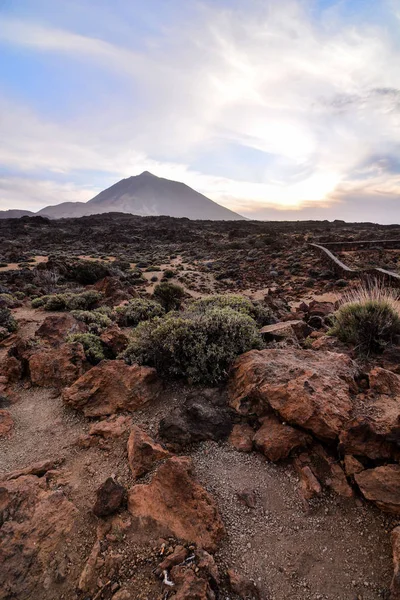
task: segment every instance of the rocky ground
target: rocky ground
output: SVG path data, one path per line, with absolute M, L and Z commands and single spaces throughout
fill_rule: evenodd
M 39 218 L 1 221 L 0 307 L 9 306 L 19 329 L 3 333 L 0 351 L 0 599 L 187 600 L 255 598 L 259 600 L 367 600 L 400 598 L 400 472 L 398 447 L 400 406 L 400 347 L 395 346 L 377 358 L 361 361 L 352 350 L 327 334 L 336 303 L 345 289 L 358 283 L 339 280 L 307 243 L 343 240 L 400 239 L 400 229 L 337 223 L 279 224 L 194 222 L 164 218 L 145 219 L 116 215 L 107 222 L 104 216 L 54 222 Z M 86 330 L 68 311 L 48 311 L 31 306 L 34 297 L 55 292 L 101 291 L 101 304 L 112 309 L 134 297 L 147 297 L 162 278 L 182 284 L 189 296 L 238 291 L 259 301 L 272 312 L 271 322 L 262 329 L 266 348 L 238 356 L 225 383 L 211 389 L 161 377 L 152 367 L 129 366 L 115 356 L 131 328 L 114 324 L 101 333 L 102 342 L 115 353 L 95 366 L 89 362 L 81 344 L 66 341 L 70 332 Z M 68 276 L 72 263 L 89 260 L 101 262 L 106 270 L 96 282 L 86 283 Z

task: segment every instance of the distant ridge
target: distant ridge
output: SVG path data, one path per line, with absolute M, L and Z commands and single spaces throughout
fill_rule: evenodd
M 119 212 L 142 216 L 157 216 L 186 217 L 190 219 L 205 220 L 246 220 L 244 217 L 220 205 L 186 185 L 182 183 L 155 176 L 146 170 L 140 175 L 122 179 L 87 202 L 66 202 L 52 206 L 48 206 L 35 213 L 27 211 L 1 211 L 0 218 L 10 218 L 9 212 L 16 212 L 25 213 L 17 216 L 31 215 L 36 214 L 54 219 L 69 218 L 112 212 Z

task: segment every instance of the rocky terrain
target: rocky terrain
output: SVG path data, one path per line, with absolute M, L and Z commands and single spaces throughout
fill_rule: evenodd
M 395 343 L 379 355 L 363 357 L 328 332 L 342 294 L 358 286 L 358 280 L 339 277 L 311 244 L 371 240 L 379 249 L 379 241 L 400 239 L 400 227 L 320 222 L 297 223 L 219 222 L 112 214 L 51 221 L 40 216 L 0 220 L 0 599 L 81 600 L 239 600 L 371 600 L 400 598 L 400 466 L 399 462 L 400 346 Z M 219 339 L 215 330 L 201 347 L 196 336 L 204 324 L 218 321 L 223 315 L 241 331 L 238 341 L 231 334 L 223 338 L 224 347 L 250 340 L 244 352 L 235 350 L 224 363 L 218 352 L 208 354 Z M 147 335 L 154 346 L 173 337 L 179 328 L 192 335 L 178 364 L 178 344 L 169 355 L 153 355 L 143 341 Z M 356 249 L 340 258 L 361 268 L 390 266 L 395 259 L 390 251 L 376 250 L 376 260 Z M 198 351 L 200 364 L 190 363 Z M 156 325 L 164 329 L 159 341 Z M 201 366 L 200 352 L 207 353 Z

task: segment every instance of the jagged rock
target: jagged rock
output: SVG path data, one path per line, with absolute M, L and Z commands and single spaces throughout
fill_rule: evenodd
M 137 478 L 151 470 L 155 463 L 170 456 L 170 453 L 157 443 L 145 432 L 137 426 L 133 426 L 127 443 L 128 459 L 129 464 L 133 477 Z
M 293 450 L 306 447 L 312 443 L 312 437 L 304 432 L 282 423 L 272 414 L 261 419 L 262 424 L 254 436 L 254 445 L 260 451 L 271 461 L 276 462 L 287 458 Z
M 126 498 L 126 491 L 124 487 L 116 482 L 112 477 L 109 477 L 98 489 L 96 493 L 96 501 L 92 512 L 98 517 L 103 517 L 111 515 L 119 509 L 123 504 Z
M 184 562 L 188 555 L 188 551 L 185 547 L 181 545 L 177 545 L 171 554 L 170 554 L 160 563 L 155 571 L 156 575 L 160 576 L 164 570 L 168 570 L 175 566 Z
M 261 596 L 260 591 L 256 583 L 248 579 L 242 575 L 238 573 L 232 569 L 228 569 L 227 573 L 230 587 L 234 593 L 244 600 L 249 599 L 260 600 Z
M 265 326 L 259 331 L 266 341 L 279 341 L 288 338 L 304 339 L 311 333 L 312 329 L 302 320 L 289 320 Z
M 237 496 L 240 502 L 249 508 L 253 509 L 256 508 L 257 501 L 256 499 L 256 495 L 254 490 L 245 489 L 240 492 L 237 493 Z
M 242 414 L 256 413 L 262 415 L 273 409 L 278 412 L 283 420 L 309 430 L 322 439 L 335 439 L 349 420 L 352 408 L 352 400 L 350 396 L 350 386 L 354 386 L 355 365 L 347 355 L 327 352 L 314 352 L 310 350 L 298 350 L 286 348 L 280 349 L 253 350 L 239 357 L 234 363 L 229 384 L 230 405 Z
M 131 420 L 129 417 L 119 416 L 117 417 L 113 416 L 111 418 L 94 423 L 89 427 L 89 436 L 99 436 L 103 438 L 115 438 L 124 435 L 129 428 Z
M 297 468 L 300 479 L 300 493 L 304 500 L 309 500 L 316 496 L 320 495 L 322 491 L 321 485 L 308 465 L 302 466 L 301 467 L 301 463 Z
M 0 438 L 7 435 L 11 432 L 14 427 L 14 421 L 10 413 L 6 410 L 1 409 L 0 412 Z
M 144 527 L 148 526 L 194 543 L 207 550 L 214 551 L 224 534 L 224 527 L 215 501 L 201 485 L 194 480 L 191 474 L 191 460 L 185 457 L 172 457 L 159 467 L 150 484 L 135 485 L 128 493 L 128 509 L 132 516 L 137 518 L 139 526 Z
M 350 477 L 364 470 L 364 466 L 355 457 L 351 455 L 345 455 L 344 460 L 344 464 L 345 472 L 348 477 Z
M 59 345 L 65 342 L 67 335 L 83 332 L 86 330 L 85 324 L 77 320 L 70 313 L 64 313 L 59 315 L 53 315 L 47 316 L 43 322 L 36 331 L 35 335 L 45 341 L 52 345 Z
M 51 387 L 60 388 L 71 384 L 83 374 L 86 361 L 84 350 L 80 343 L 69 343 L 62 345 L 58 348 L 40 350 L 32 355 L 29 360 L 29 368 L 32 384 L 42 387 Z
M 400 514 L 400 465 L 389 464 L 389 465 L 377 467 L 373 469 L 368 469 L 359 473 L 354 476 L 356 482 L 365 498 L 375 503 L 383 511 L 395 514 Z
M 231 433 L 229 437 L 229 441 L 236 450 L 242 452 L 251 452 L 253 446 L 253 442 L 254 432 L 253 428 L 246 424 L 236 424 L 233 428 Z
M 4 377 L 6 385 L 14 383 L 22 378 L 23 372 L 23 367 L 21 362 L 16 357 L 12 356 L 7 356 L 1 361 L 0 368 L 0 376 Z
M 70 387 L 64 390 L 63 399 L 68 405 L 83 412 L 88 417 L 110 415 L 122 410 L 133 411 L 149 401 L 156 398 L 162 389 L 162 384 L 156 373 L 155 369 L 136 365 L 128 366 L 122 361 L 103 361 L 83 375 Z
M 172 443 L 181 445 L 206 440 L 220 440 L 229 436 L 232 428 L 232 423 L 230 411 L 223 407 L 217 405 L 208 397 L 200 394 L 193 398 L 188 399 L 184 405 L 172 411 L 168 416 L 161 420 L 159 428 L 159 434 L 165 440 Z
M 5 598 L 17 597 L 22 600 L 42 597 L 45 583 L 49 581 L 57 582 L 62 574 L 61 562 L 65 551 L 67 539 L 72 533 L 77 511 L 73 504 L 59 491 L 48 490 L 41 479 L 31 475 L 0 482 L 0 597 Z
M 369 373 L 370 389 L 366 394 L 360 395 L 356 399 L 353 417 L 340 434 L 340 440 L 341 448 L 345 453 L 360 456 L 365 456 L 373 460 L 398 460 L 400 456 L 400 376 L 381 368 L 375 368 Z
M 207 580 L 196 575 L 192 569 L 184 566 L 174 566 L 171 571 L 171 578 L 174 584 L 176 591 L 174 598 L 174 600 L 207 600 L 209 591 L 209 586 Z
M 63 461 L 63 459 L 58 459 L 54 460 L 45 460 L 34 463 L 25 468 L 7 473 L 4 477 L 5 480 L 9 480 L 16 479 L 22 476 L 30 475 L 34 475 L 38 477 L 42 477 L 49 471 L 57 468 Z
M 97 583 L 99 566 L 98 564 L 101 548 L 100 541 L 97 539 L 93 546 L 90 554 L 86 562 L 81 574 L 78 584 L 78 588 L 81 592 L 92 593 L 97 589 Z
M 113 325 L 104 330 L 100 336 L 102 343 L 111 351 L 114 356 L 118 356 L 127 346 L 129 341 L 128 336 L 121 330 L 117 324 L 113 324 Z
M 309 466 L 316 479 L 325 486 L 332 489 L 337 494 L 345 498 L 351 498 L 355 495 L 348 482 L 345 474 L 339 463 L 331 456 L 326 451 L 321 445 L 316 445 L 309 454 L 304 453 L 299 456 L 298 461 L 298 466 Z

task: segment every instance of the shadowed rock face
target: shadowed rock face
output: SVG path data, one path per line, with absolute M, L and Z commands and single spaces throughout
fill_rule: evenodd
M 68 202 L 43 208 L 38 214 L 52 218 L 74 217 L 111 212 L 117 212 L 128 213 L 143 216 L 152 216 L 165 215 L 175 217 L 186 217 L 192 219 L 219 220 L 245 220 L 242 216 L 221 206 L 184 184 L 155 176 L 148 172 L 144 172 L 140 175 L 127 178 L 120 181 L 102 192 L 86 203 L 78 202 Z

